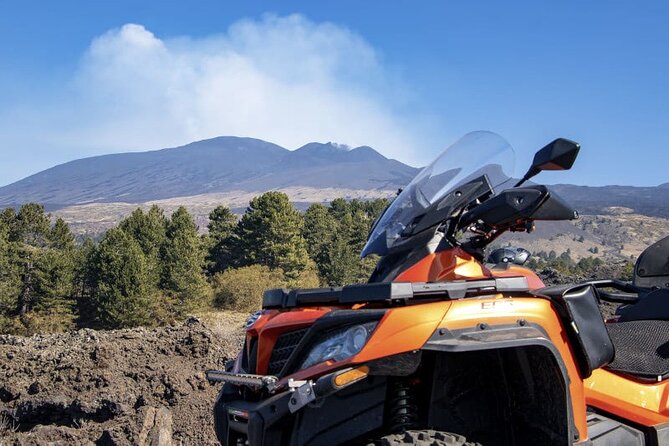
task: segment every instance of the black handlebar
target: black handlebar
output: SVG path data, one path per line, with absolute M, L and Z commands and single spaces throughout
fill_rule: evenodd
M 631 283 L 613 279 L 607 279 L 605 280 L 598 280 L 586 282 L 586 284 L 589 284 L 593 286 L 597 289 L 599 298 L 604 301 L 614 303 L 631 304 L 636 303 L 639 299 L 639 295 L 649 291 L 648 289 L 637 286 Z M 608 292 L 603 290 L 603 288 L 612 288 L 621 292 Z

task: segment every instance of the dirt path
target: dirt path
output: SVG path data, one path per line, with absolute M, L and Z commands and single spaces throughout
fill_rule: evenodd
M 207 384 L 203 371 L 209 368 L 222 368 L 225 361 L 235 354 L 241 341 L 243 322 L 246 316 L 232 313 L 216 313 L 205 318 L 206 322 L 193 318 L 178 326 L 149 329 L 144 328 L 110 331 L 81 330 L 66 334 L 38 335 L 31 337 L 0 336 L 0 445 L 67 444 L 87 444 L 194 445 L 215 443 L 211 408 L 219 387 Z

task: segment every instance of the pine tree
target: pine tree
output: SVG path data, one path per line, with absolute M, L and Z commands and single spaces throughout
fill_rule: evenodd
M 305 226 L 304 235 L 309 242 L 310 254 L 317 265 L 321 278 L 328 284 L 334 286 L 356 283 L 365 282 L 373 270 L 378 258 L 374 255 L 360 260 L 359 255 L 365 243 L 370 229 L 373 223 L 386 206 L 388 200 L 375 200 L 371 202 L 356 200 L 347 201 L 340 198 L 332 201 L 328 209 L 320 205 L 311 206 L 305 214 Z
M 79 317 L 79 324 L 86 326 L 91 324 L 95 321 L 96 313 L 95 304 L 93 297 L 96 284 L 96 263 L 97 247 L 94 241 L 90 238 L 86 238 L 81 245 L 75 248 L 73 255 L 74 262 L 73 287 L 73 295 L 77 302 L 77 306 Z
M 95 284 L 94 299 L 98 320 L 104 326 L 112 328 L 150 325 L 154 320 L 152 316 L 152 298 L 155 290 L 151 288 L 150 283 L 151 271 L 145 255 L 139 243 L 122 230 L 115 228 L 108 231 L 100 243 L 95 256 Z
M 76 302 L 73 290 L 75 268 L 73 255 L 74 249 L 62 249 L 45 248 L 34 252 L 33 265 L 33 281 L 34 297 L 30 311 L 36 314 L 34 318 L 23 318 L 27 325 L 37 325 L 33 328 L 28 326 L 30 331 L 38 331 L 48 327 L 49 331 L 61 331 L 73 328 L 76 317 Z
M 312 260 L 316 263 L 320 276 L 324 278 L 327 274 L 328 256 L 329 249 L 332 245 L 339 223 L 323 204 L 313 204 L 305 211 L 304 218 L 303 236 L 306 240 L 308 252 Z
M 11 228 L 13 227 L 16 216 L 16 211 L 12 208 L 5 208 L 0 214 L 0 228 L 4 228 L 5 231 L 7 231 L 7 237 L 10 238 Z
M 9 331 L 6 327 L 10 325 L 9 319 L 14 316 L 17 308 L 18 297 L 21 287 L 21 279 L 15 258 L 15 249 L 9 239 L 10 228 L 8 220 L 0 217 L 0 332 Z
M 62 218 L 58 218 L 53 226 L 48 233 L 47 236 L 50 248 L 59 250 L 68 251 L 75 249 L 75 238 L 70 230 L 69 226 Z
M 372 258 L 360 259 L 359 254 L 366 240 L 367 218 L 360 210 L 352 214 L 345 214 L 339 223 L 338 229 L 329 248 L 325 268 L 325 281 L 332 286 L 339 286 L 349 284 L 366 282 L 374 267 L 376 261 Z
M 210 274 L 214 274 L 223 271 L 235 263 L 235 230 L 237 223 L 237 217 L 225 206 L 217 206 L 209 215 L 208 233 L 205 239 L 208 249 L 207 263 Z
M 336 198 L 330 202 L 329 211 L 332 216 L 339 221 L 345 217 L 346 215 L 350 214 L 351 209 L 349 203 L 343 198 Z
M 371 220 L 373 222 L 383 213 L 390 203 L 389 199 L 382 198 L 378 198 L 365 203 L 365 210 L 368 216 Z
M 174 293 L 178 299 L 176 310 L 180 313 L 191 309 L 208 294 L 208 285 L 204 276 L 205 252 L 195 224 L 191 216 L 183 206 L 176 210 L 167 225 L 166 238 L 161 257 L 163 262 L 161 287 Z
M 76 298 L 74 290 L 75 266 L 75 255 L 76 248 L 73 235 L 68 225 L 59 217 L 47 234 L 48 246 L 42 249 L 36 261 L 36 291 L 38 298 L 34 308 L 44 317 L 50 317 L 57 319 L 50 324 L 53 329 L 60 325 L 59 329 L 68 329 L 73 327 L 76 314 Z
M 49 216 L 46 214 L 42 205 L 35 203 L 27 203 L 21 207 L 13 220 L 10 230 L 10 240 L 26 244 L 35 247 L 41 247 L 46 246 L 50 229 L 50 225 Z
M 237 222 L 237 217 L 227 206 L 219 205 L 209 213 L 208 233 L 216 239 L 218 240 L 229 236 L 233 232 Z
M 38 293 L 43 276 L 42 272 L 45 268 L 42 249 L 47 247 L 50 231 L 49 217 L 45 212 L 43 206 L 35 203 L 24 204 L 11 221 L 9 235 L 10 242 L 14 243 L 14 253 L 13 260 L 19 269 L 21 276 L 21 286 L 16 307 L 17 314 L 23 321 L 27 313 L 35 307 L 39 298 Z
M 288 279 L 297 279 L 302 271 L 307 267 L 309 259 L 305 241 L 301 233 L 303 225 L 303 217 L 291 204 L 286 194 L 279 192 L 268 192 L 253 199 L 235 230 L 239 240 L 237 249 L 240 256 L 240 262 L 242 266 L 257 264 L 264 265 L 272 269 L 282 269 Z
M 14 216 L 10 230 L 10 239 L 13 243 L 13 262 L 20 271 L 21 283 L 16 305 L 16 313 L 28 332 L 47 330 L 52 331 L 59 331 L 73 327 L 75 316 L 75 301 L 72 291 L 74 268 L 73 260 L 74 238 L 67 225 L 62 219 L 58 219 L 52 228 L 50 224 L 50 216 L 45 213 L 43 206 L 33 203 L 28 203 L 20 208 L 19 212 Z M 5 217 L 11 218 L 8 212 Z
M 121 221 L 118 227 L 135 240 L 139 245 L 146 257 L 150 272 L 150 282 L 152 286 L 156 286 L 159 282 L 162 273 L 161 268 L 161 249 L 166 240 L 166 231 L 167 221 L 161 208 L 154 204 L 146 213 L 139 208 L 133 211 L 130 216 Z

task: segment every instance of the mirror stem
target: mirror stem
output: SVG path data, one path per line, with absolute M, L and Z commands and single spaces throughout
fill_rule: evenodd
M 518 187 L 520 186 L 533 177 L 537 175 L 537 174 L 541 171 L 533 168 L 530 168 L 527 172 L 523 177 L 523 178 L 518 181 L 514 186 L 514 187 Z

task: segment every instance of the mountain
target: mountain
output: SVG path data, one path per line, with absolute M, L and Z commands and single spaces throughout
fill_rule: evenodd
M 416 174 L 417 169 L 385 157 L 368 146 L 352 148 L 331 143 L 310 143 L 293 151 L 259 139 L 225 136 L 192 143 L 184 146 L 146 152 L 113 154 L 80 159 L 56 166 L 9 185 L 0 188 L 0 206 L 9 206 L 32 201 L 43 203 L 51 209 L 86 203 L 138 203 L 169 198 L 237 191 L 256 192 L 272 189 L 303 187 L 314 188 L 344 188 L 350 190 L 394 190 L 405 185 Z
M 43 171 L 0 189 L 0 208 L 32 201 L 43 203 L 55 216 L 64 218 L 78 234 L 96 235 L 113 226 L 139 206 L 145 208 L 155 203 L 169 213 L 180 206 L 187 206 L 201 228 L 206 227 L 208 214 L 216 205 L 224 204 L 241 214 L 252 197 L 268 190 L 282 190 L 298 208 L 305 209 L 310 203 L 329 201 L 337 197 L 367 199 L 392 196 L 397 189 L 406 185 L 419 170 L 382 155 L 368 146 L 353 148 L 332 143 L 310 143 L 292 151 L 259 139 L 225 136 L 196 142 L 180 147 L 144 152 L 107 155 L 75 160 Z M 549 186 L 576 208 L 583 217 L 577 222 L 538 223 L 536 232 L 519 240 L 533 248 L 557 250 L 567 245 L 576 256 L 587 256 L 593 251 L 624 256 L 637 255 L 645 244 L 669 231 L 669 182 L 656 187 L 610 186 L 595 187 L 561 184 Z

